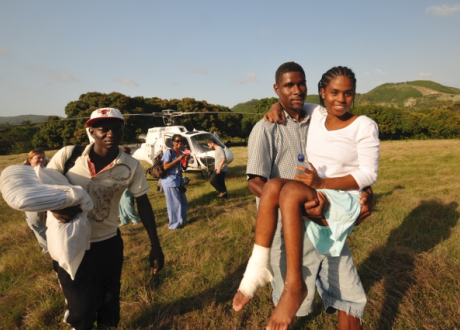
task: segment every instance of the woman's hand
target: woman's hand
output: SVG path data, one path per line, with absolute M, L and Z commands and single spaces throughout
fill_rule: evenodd
M 280 103 L 276 101 L 271 107 L 269 111 L 269 112 L 264 115 L 264 121 L 272 123 L 284 124 L 285 120 L 285 115 Z
M 303 183 L 313 188 L 317 189 L 321 189 L 323 184 L 323 179 L 319 177 L 319 176 L 314 166 L 310 163 L 309 163 L 311 170 L 308 169 L 304 167 L 296 166 L 296 170 L 303 172 L 305 174 L 295 174 L 294 179 L 295 180 Z

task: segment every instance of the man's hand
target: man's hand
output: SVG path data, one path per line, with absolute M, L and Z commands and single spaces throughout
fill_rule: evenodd
M 360 214 L 355 222 L 355 226 L 357 226 L 362 223 L 362 221 L 366 218 L 371 215 L 372 208 L 373 204 L 373 192 L 371 187 L 368 187 L 364 188 L 361 194 L 360 205 L 361 203 L 361 210 Z
M 285 122 L 285 115 L 280 103 L 276 101 L 271 107 L 268 113 L 264 115 L 264 121 L 267 122 L 273 123 L 284 124 Z
M 81 208 L 78 206 L 74 206 L 59 210 L 52 210 L 50 211 L 56 219 L 62 223 L 67 223 L 71 221 L 76 215 L 82 212 Z
M 323 215 L 325 211 L 329 206 L 329 202 L 326 196 L 323 192 L 318 192 L 317 195 L 318 199 L 313 201 L 306 202 L 304 205 L 305 211 L 308 217 L 308 218 L 315 219 L 322 219 L 325 221 Z
M 151 272 L 152 270 L 153 274 L 157 274 L 164 266 L 164 256 L 161 247 L 152 247 L 150 253 L 149 257 Z M 155 265 L 155 260 L 156 262 L 156 268 Z
M 260 198 L 262 194 L 262 191 L 264 186 L 267 181 L 266 179 L 260 176 L 251 176 L 250 174 L 250 178 L 248 181 L 248 185 L 249 189 L 253 195 Z

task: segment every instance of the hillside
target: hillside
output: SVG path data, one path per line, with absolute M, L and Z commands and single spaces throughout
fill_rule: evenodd
M 455 88 L 442 85 L 432 81 L 419 80 L 415 81 L 400 83 L 389 83 L 383 84 L 364 94 L 357 94 L 355 104 L 358 105 L 365 105 L 369 104 L 385 106 L 394 106 L 402 108 L 409 108 L 414 110 L 423 109 L 460 109 L 460 89 Z M 239 111 L 254 112 L 255 107 L 258 105 L 258 100 L 253 100 L 239 104 L 232 108 L 232 111 Z M 307 95 L 306 102 L 319 104 L 318 94 Z
M 393 106 L 401 108 L 407 108 L 411 110 L 428 109 L 445 109 L 460 110 L 460 89 L 442 85 L 433 81 L 423 80 L 412 81 L 399 83 L 385 83 L 364 94 L 356 94 L 355 105 L 368 105 Z M 0 126 L 7 123 L 10 125 L 18 125 L 22 123 L 26 120 L 30 120 L 32 123 L 45 121 L 48 116 L 36 115 L 22 115 L 18 116 L 0 117 Z M 234 112 L 258 112 L 256 108 L 259 106 L 263 108 L 266 104 L 260 100 L 254 99 L 235 105 L 231 110 Z M 312 94 L 307 96 L 306 102 L 319 104 L 319 99 L 317 94 Z M 267 102 L 274 98 L 262 99 Z
M 46 120 L 47 116 L 41 115 L 21 115 L 17 116 L 8 116 L 6 117 L 0 116 L 0 125 L 8 124 L 11 125 L 19 125 L 23 123 L 25 121 L 30 121 L 33 123 L 42 122 Z
M 430 81 L 418 80 L 420 81 L 414 81 L 402 83 L 386 83 L 375 88 L 367 93 L 357 95 L 356 102 L 359 104 L 370 104 L 386 106 L 393 106 L 405 108 L 410 108 L 415 110 L 423 108 L 452 108 L 460 108 L 460 89 L 446 86 Z
M 261 100 L 256 99 L 252 99 L 252 100 L 235 105 L 231 110 L 233 112 L 246 112 L 251 113 L 258 112 L 257 107 L 261 105 L 260 102 Z M 308 103 L 314 103 L 319 104 L 319 100 L 318 95 L 308 95 L 306 101 Z M 268 101 L 272 100 L 276 100 L 273 96 L 272 98 L 262 99 Z M 263 103 L 262 106 L 263 108 Z
M 260 101 L 256 99 L 252 99 L 252 100 L 242 103 L 240 103 L 234 106 L 231 110 L 234 112 L 244 112 L 248 113 L 255 112 L 255 109 L 259 102 Z

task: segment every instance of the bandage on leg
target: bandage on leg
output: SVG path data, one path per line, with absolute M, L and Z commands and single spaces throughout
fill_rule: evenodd
M 248 262 L 248 264 L 242 280 L 238 289 L 245 297 L 252 298 L 257 290 L 272 281 L 273 277 L 272 273 L 271 273 L 269 261 L 270 261 L 270 248 L 263 247 L 255 244 L 254 247 L 253 252 Z

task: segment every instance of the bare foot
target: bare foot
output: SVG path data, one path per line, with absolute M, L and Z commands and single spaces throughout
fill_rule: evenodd
M 307 295 L 307 289 L 305 284 L 302 280 L 300 284 L 294 285 L 289 285 L 287 281 L 285 284 L 284 289 L 280 299 L 271 316 L 266 329 L 271 330 L 287 329 L 303 301 Z
M 239 311 L 252 299 L 248 297 L 247 297 L 242 293 L 239 291 L 238 290 L 233 299 L 233 308 L 235 311 Z

